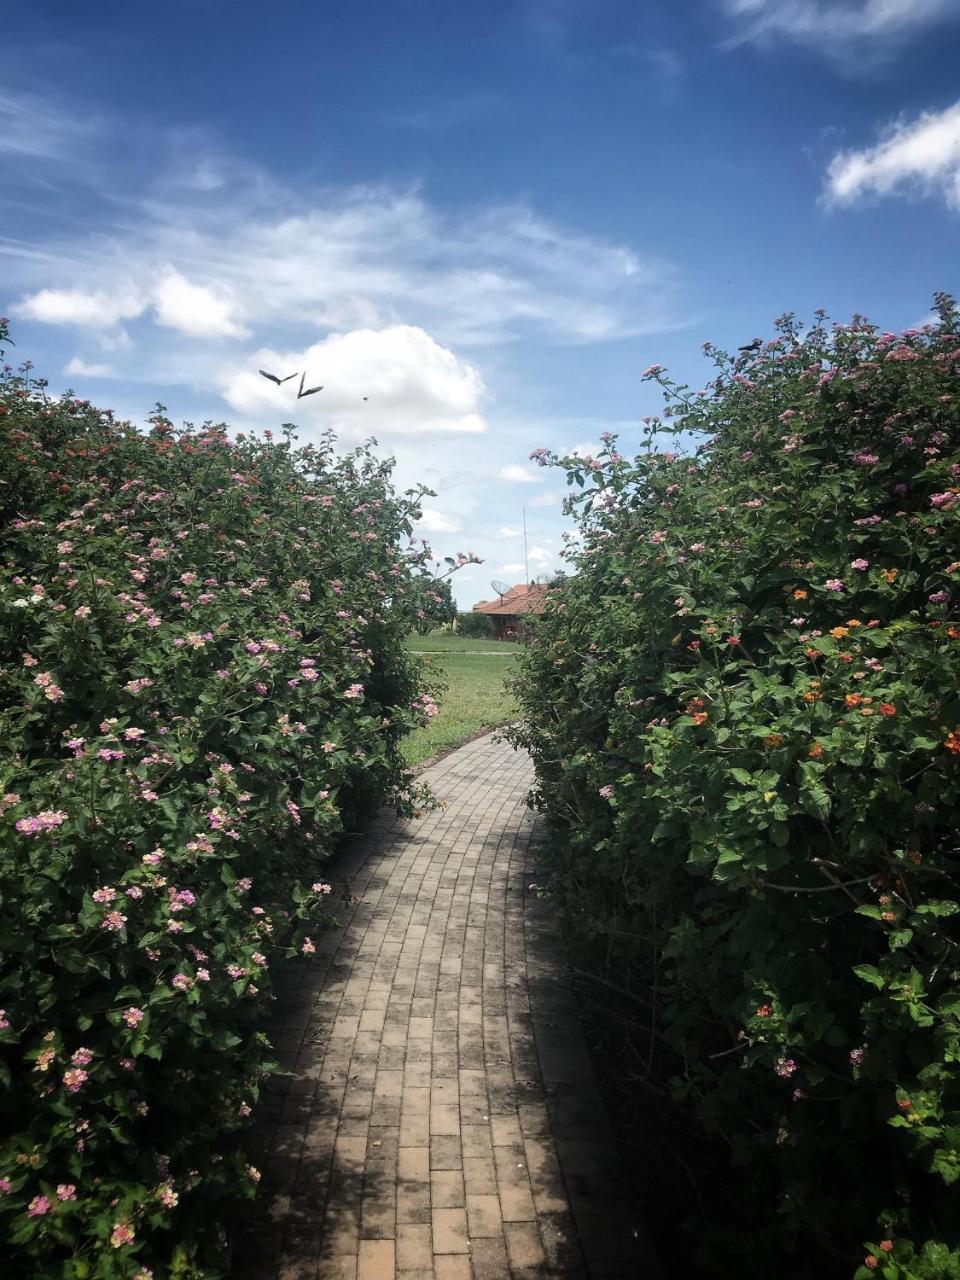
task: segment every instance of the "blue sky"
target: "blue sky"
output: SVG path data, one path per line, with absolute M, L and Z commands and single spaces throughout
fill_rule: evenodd
M 421 530 L 439 555 L 469 548 L 485 558 L 457 578 L 461 606 L 490 595 L 489 578 L 522 579 L 521 509 L 526 504 L 532 576 L 556 568 L 563 534 L 558 477 L 527 462 L 531 448 L 588 449 L 603 430 L 620 431 L 625 452 L 659 399 L 639 374 L 655 361 L 699 387 L 707 372 L 699 348 L 706 338 L 731 347 L 768 331 L 775 314 L 823 308 L 840 320 L 859 310 L 890 329 L 924 320 L 935 289 L 957 289 L 960 218 L 960 0 L 428 0 L 253 4 L 243 0 L 167 0 L 161 5 L 6 2 L 0 94 L 0 308 L 11 316 L 18 349 L 52 380 L 140 422 L 159 398 L 176 418 L 266 427 L 294 417 L 306 437 L 331 425 L 348 444 L 372 435 L 397 458 L 401 483 L 423 480 L 436 490 Z M 255 372 L 260 366 L 286 372 L 305 367 L 326 390 L 296 407 Z

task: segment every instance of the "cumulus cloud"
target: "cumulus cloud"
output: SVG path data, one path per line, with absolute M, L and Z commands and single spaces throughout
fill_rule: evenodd
M 784 39 L 821 46 L 829 50 L 838 43 L 877 43 L 908 35 L 941 20 L 957 17 L 958 11 L 954 0 L 722 0 L 724 9 L 737 25 L 736 42 Z
M 222 338 L 228 337 L 241 338 L 250 332 L 231 315 L 233 307 L 230 301 L 204 286 L 193 284 L 171 266 L 164 274 L 157 285 L 154 302 L 158 324 L 189 336 Z
M 446 515 L 432 508 L 423 507 L 421 519 L 417 523 L 418 527 L 430 533 L 454 533 L 461 531 L 461 525 Z
M 88 291 L 81 289 L 61 289 L 45 288 L 27 297 L 14 308 L 14 313 L 30 319 L 53 325 L 74 326 L 86 329 L 110 329 L 120 322 L 141 316 L 148 302 L 129 284 L 118 283 L 111 291 Z
M 828 167 L 825 195 L 828 204 L 848 206 L 864 197 L 912 194 L 940 194 L 952 208 L 960 210 L 960 101 L 940 112 L 926 112 L 913 121 L 898 121 L 889 127 L 874 147 L 843 152 L 835 156 Z
M 530 501 L 530 506 L 538 508 L 559 507 L 563 499 L 563 495 L 548 492 L 544 492 L 534 496 Z
M 510 539 L 522 536 L 523 530 L 521 526 L 501 526 L 496 535 L 497 538 L 505 538 Z
M 498 478 L 510 483 L 525 484 L 534 484 L 539 483 L 541 478 L 532 468 L 517 464 L 509 464 L 502 467 L 498 473 Z
M 478 371 L 416 326 L 399 325 L 380 330 L 364 329 L 331 335 L 303 351 L 260 349 L 252 360 L 224 370 L 220 378 L 221 392 L 231 405 L 248 416 L 263 411 L 295 413 L 300 421 L 330 426 L 345 434 L 369 433 L 374 425 L 398 432 L 419 433 L 441 432 L 478 433 L 486 429 L 480 410 L 485 387 Z M 296 380 L 279 388 L 258 374 L 258 367 L 285 376 L 292 372 L 306 371 L 308 385 L 323 385 L 323 392 L 297 402 L 295 396 Z
M 64 368 L 65 375 L 70 376 L 93 377 L 111 377 L 114 371 L 110 365 L 104 363 L 88 362 L 79 357 L 73 357 Z

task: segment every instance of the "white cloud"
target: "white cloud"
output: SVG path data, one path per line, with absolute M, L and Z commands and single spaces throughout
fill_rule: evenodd
M 65 375 L 70 376 L 93 377 L 111 377 L 114 371 L 112 367 L 104 363 L 87 362 L 79 357 L 73 357 L 64 368 Z
M 514 538 L 522 536 L 523 530 L 521 526 L 501 526 L 496 535 L 497 538 L 506 539 Z
M 418 527 L 430 533 L 454 533 L 461 531 L 461 526 L 449 517 L 432 508 L 423 507 L 421 519 L 417 523 Z
M 871 148 L 843 152 L 834 157 L 828 168 L 825 192 L 828 204 L 849 205 L 863 197 L 918 193 L 927 194 L 940 193 L 951 207 L 960 209 L 960 101 L 940 112 L 927 112 L 911 122 L 901 120 L 889 127 L 878 144 Z
M 155 303 L 154 320 L 192 336 L 234 336 L 265 325 L 341 331 L 413 323 L 447 344 L 504 342 L 533 331 L 560 342 L 586 342 L 674 328 L 675 273 L 671 264 L 628 247 L 559 227 L 525 205 L 490 206 L 468 216 L 439 213 L 417 191 L 360 186 L 301 195 L 277 189 L 264 175 L 222 162 L 204 168 L 202 157 L 191 158 L 191 171 L 202 176 L 178 202 L 131 194 L 119 229 L 97 237 L 44 243 L 44 252 L 28 258 L 8 245 L 0 246 L 0 255 L 15 259 L 32 292 L 112 296 L 129 280 L 139 300 Z M 243 298 L 242 318 L 230 300 Z M 38 318 L 64 323 L 52 311 Z
M 231 303 L 205 286 L 193 284 L 171 266 L 164 274 L 157 285 L 154 300 L 158 324 L 192 337 L 245 337 L 249 331 L 231 317 Z
M 500 566 L 496 573 L 505 574 L 510 577 L 515 577 L 524 573 L 524 565 L 521 563 L 508 563 Z
M 563 499 L 563 495 L 547 492 L 536 495 L 530 499 L 530 505 L 533 507 L 541 508 L 552 507 L 559 507 Z
M 480 412 L 485 387 L 478 371 L 417 327 L 400 325 L 380 330 L 363 329 L 334 334 L 302 351 L 277 351 L 262 347 L 255 356 L 224 370 L 219 380 L 224 397 L 237 409 L 249 415 L 263 411 L 295 413 L 299 421 L 331 426 L 345 435 L 369 434 L 374 427 L 409 433 L 452 432 L 473 434 L 485 431 L 486 424 Z M 322 385 L 323 391 L 300 401 L 296 399 L 297 378 L 279 388 L 258 374 L 258 368 L 284 376 L 305 371 L 308 386 Z
M 877 43 L 908 35 L 940 20 L 957 17 L 958 9 L 955 0 L 721 0 L 726 13 L 739 25 L 735 42 L 753 41 L 760 42 L 781 38 L 821 46 L 830 51 L 839 43 Z
M 553 557 L 551 553 L 545 548 L 538 545 L 534 545 L 529 548 L 527 559 L 533 566 L 542 566 L 552 561 Z
M 146 308 L 146 299 L 138 295 L 132 285 L 119 283 L 112 291 L 86 291 L 82 289 L 41 289 L 15 306 L 14 313 L 43 323 L 97 329 L 110 329 L 121 321 L 137 318 Z
M 532 469 L 519 464 L 509 464 L 502 467 L 498 473 L 498 478 L 511 483 L 526 484 L 535 484 L 540 482 L 541 477 Z
M 77 146 L 95 132 L 92 122 L 62 110 L 36 95 L 0 89 L 0 153 L 62 161 L 76 159 Z

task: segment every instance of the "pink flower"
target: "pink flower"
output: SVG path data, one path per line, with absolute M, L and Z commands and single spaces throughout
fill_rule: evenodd
M 101 928 L 114 932 L 119 932 L 123 930 L 127 922 L 127 917 L 119 911 L 112 911 L 107 914 L 101 922 Z
M 332 893 L 332 887 L 330 884 L 323 882 L 315 882 L 311 887 L 313 892 L 326 895 Z
M 850 1064 L 855 1067 L 861 1066 L 864 1056 L 864 1048 L 860 1047 L 850 1051 L 849 1058 Z
M 129 727 L 124 730 L 124 738 L 129 741 L 136 741 L 143 737 L 145 733 L 145 731 L 139 728 L 133 727 Z
M 343 696 L 348 699 L 357 699 L 363 696 L 364 690 L 364 685 L 357 683 L 351 685 L 344 691 Z
M 45 1195 L 40 1195 L 33 1198 L 27 1210 L 27 1217 L 34 1218 L 46 1215 L 51 1210 L 52 1206 L 50 1201 Z
M 91 607 L 84 605 L 78 607 L 74 612 L 74 616 L 79 619 L 85 619 L 91 615 Z
M 641 375 L 642 379 L 646 379 L 654 377 L 663 370 L 664 366 L 661 364 L 652 364 L 645 369 Z
M 191 989 L 194 984 L 193 979 L 188 975 L 183 973 L 179 973 L 174 976 L 171 984 L 175 990 L 182 991 L 187 991 Z
M 859 572 L 866 571 L 869 567 L 869 561 L 863 558 L 859 558 L 851 562 L 851 568 Z
M 84 1069 L 68 1069 L 64 1074 L 63 1081 L 69 1092 L 74 1093 L 78 1092 L 86 1082 L 88 1078 L 88 1074 Z
M 133 1243 L 136 1234 L 125 1220 L 122 1220 L 115 1225 L 110 1238 L 111 1246 L 118 1249 L 124 1245 Z
M 73 1184 L 58 1184 L 56 1193 L 58 1200 L 62 1202 L 76 1199 L 76 1186 Z
M 0 1031 L 10 1030 L 11 1024 L 6 1015 L 6 1010 L 0 1007 Z
M 93 1059 L 93 1051 L 87 1048 L 81 1047 L 74 1052 L 71 1057 L 71 1062 L 73 1066 L 80 1067 L 86 1067 Z
M 18 820 L 15 825 L 17 831 L 22 834 L 33 835 L 54 829 L 64 823 L 68 819 L 68 814 L 62 811 L 47 810 L 41 812 L 35 816 Z
M 798 1065 L 795 1060 L 791 1059 L 780 1058 L 775 1065 L 775 1071 L 778 1076 L 782 1078 L 788 1078 L 796 1072 Z
M 316 948 L 315 945 L 309 937 L 306 937 L 303 942 L 300 949 L 303 955 L 307 955 L 315 953 Z
M 824 585 L 826 589 L 835 592 L 839 592 L 845 590 L 845 585 L 842 580 L 836 579 L 827 579 Z
M 145 1017 L 145 1013 L 141 1008 L 132 1006 L 124 1011 L 122 1017 L 127 1026 L 131 1028 L 136 1028 Z
M 614 793 L 614 788 L 611 784 L 607 784 L 599 789 L 598 794 L 605 799 L 609 799 L 613 797 Z
M 0 1194 L 9 1194 L 12 1190 L 12 1183 L 7 1177 L 0 1177 Z
M 93 892 L 92 897 L 93 901 L 99 905 L 105 905 L 113 902 L 117 896 L 115 888 L 109 887 L 103 887 Z

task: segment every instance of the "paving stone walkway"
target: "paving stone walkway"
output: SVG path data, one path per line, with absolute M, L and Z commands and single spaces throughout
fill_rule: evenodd
M 263 1170 L 260 1194 L 234 1252 L 237 1280 L 499 1280 L 534 1277 L 655 1280 L 657 1271 L 625 1196 L 618 1156 L 562 971 L 558 943 L 546 908 L 529 886 L 534 880 L 538 821 L 524 803 L 533 775 L 528 757 L 488 735 L 457 750 L 423 775 L 445 806 L 416 821 L 383 816 L 360 845 L 342 855 L 333 873 L 349 880 L 358 902 L 311 960 L 291 966 L 276 1003 L 273 1038 L 290 1078 L 277 1082 L 262 1104 L 253 1158 Z

